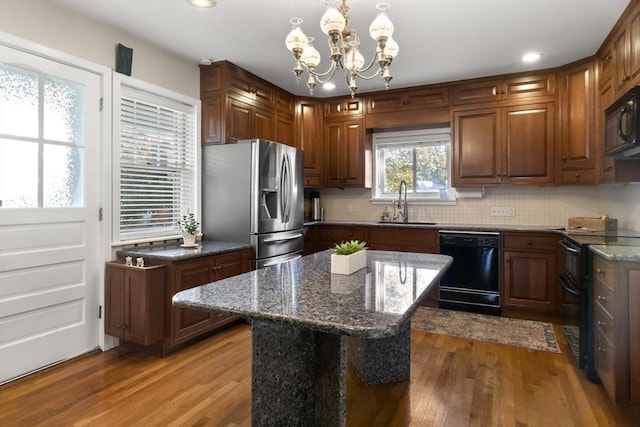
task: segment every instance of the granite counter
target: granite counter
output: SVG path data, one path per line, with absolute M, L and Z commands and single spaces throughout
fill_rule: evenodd
M 222 311 L 252 320 L 252 425 L 288 425 L 294 420 L 299 425 L 345 426 L 346 420 L 346 377 L 347 363 L 361 380 L 369 384 L 409 380 L 410 354 L 410 318 L 431 286 L 436 283 L 452 262 L 449 256 L 379 251 L 367 251 L 367 267 L 349 276 L 335 275 L 330 272 L 331 249 L 292 261 L 272 266 L 180 292 L 172 298 L 176 306 L 207 311 Z
M 142 245 L 135 247 L 118 250 L 116 254 L 119 258 L 123 258 L 127 256 L 149 258 L 149 259 L 177 261 L 181 260 L 220 254 L 241 249 L 252 248 L 249 244 L 203 240 L 194 247 L 186 247 L 178 243 L 168 244 L 156 244 Z

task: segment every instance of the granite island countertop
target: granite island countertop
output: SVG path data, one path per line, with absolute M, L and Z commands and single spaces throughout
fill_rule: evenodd
M 116 255 L 121 258 L 128 256 L 137 257 L 142 257 L 151 259 L 176 261 L 212 255 L 222 254 L 223 253 L 242 249 L 251 248 L 251 245 L 240 243 L 213 241 L 203 240 L 197 244 L 195 248 L 185 247 L 179 243 L 146 245 L 138 247 L 121 249 L 116 252 Z
M 186 308 L 225 312 L 248 319 L 272 320 L 321 332 L 347 335 L 366 339 L 394 336 L 415 311 L 431 286 L 436 283 L 452 262 L 452 258 L 444 255 L 423 254 L 367 250 L 367 267 L 349 276 L 330 274 L 330 256 L 333 250 L 326 250 L 293 261 L 271 266 L 180 292 L 173 296 L 173 304 Z

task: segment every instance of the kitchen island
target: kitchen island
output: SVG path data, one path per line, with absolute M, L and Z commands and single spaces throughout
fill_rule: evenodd
M 173 304 L 181 307 L 209 311 L 222 311 L 250 320 L 252 325 L 252 424 L 256 426 L 269 425 L 308 425 L 343 426 L 346 422 L 346 379 L 347 363 L 358 377 L 370 384 L 409 380 L 410 359 L 410 319 L 431 285 L 435 284 L 453 261 L 449 256 L 381 251 L 368 251 L 366 268 L 347 276 L 330 274 L 330 249 L 297 260 L 268 267 L 177 293 L 173 298 Z

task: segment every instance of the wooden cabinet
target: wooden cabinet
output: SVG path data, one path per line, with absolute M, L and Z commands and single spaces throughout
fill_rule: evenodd
M 252 106 L 245 102 L 232 98 L 228 98 L 227 107 L 227 124 L 226 139 L 228 143 L 235 143 L 239 140 L 246 139 L 261 138 L 269 140 L 275 140 L 275 133 L 276 123 L 274 111 Z
M 105 272 L 105 333 L 125 341 L 146 346 L 159 342 L 163 337 L 164 318 L 165 266 L 159 265 L 143 267 L 127 266 L 122 262 L 107 262 Z
M 366 242 L 368 238 L 367 228 L 358 226 L 320 225 L 316 225 L 312 227 L 317 227 L 317 244 L 316 249 L 320 251 L 332 248 L 336 245 L 344 241 L 357 240 Z
M 197 286 L 243 273 L 249 271 L 249 250 L 241 250 L 227 253 L 168 263 L 168 276 L 166 304 L 167 314 L 167 323 L 164 346 L 165 351 L 171 349 L 195 338 L 203 334 L 235 321 L 236 317 L 227 315 L 174 307 L 171 303 L 171 297 L 177 292 Z
M 325 121 L 323 134 L 324 138 L 323 144 L 324 148 L 322 155 L 324 159 L 323 173 L 325 187 L 363 187 L 365 183 L 365 146 L 364 142 L 365 136 L 364 121 L 362 117 Z
M 603 156 L 605 145 L 605 109 L 615 101 L 615 90 L 613 86 L 613 78 L 611 72 L 607 72 L 599 76 L 597 104 L 595 115 L 596 119 L 595 134 L 595 148 L 597 152 L 597 161 L 598 183 L 609 183 L 615 181 L 615 162 L 612 156 Z M 598 59 L 599 69 L 602 70 L 611 61 L 608 56 Z
M 209 65 L 200 67 L 200 85 L 202 108 L 202 144 L 233 143 L 240 139 L 261 138 L 272 140 L 282 139 L 284 143 L 293 144 L 293 97 L 289 94 L 252 74 L 226 61 L 222 61 Z
M 363 113 L 363 100 L 359 98 L 353 98 L 350 97 L 346 98 L 338 98 L 328 99 L 323 102 L 324 108 L 324 118 L 338 118 L 364 114 Z
M 546 73 L 527 76 L 521 76 L 510 78 L 496 79 L 492 78 L 486 79 L 476 79 L 459 83 L 453 86 L 453 104 L 457 105 L 526 99 L 555 96 L 555 75 L 551 73 Z
M 299 99 L 296 103 L 295 111 L 296 131 L 297 138 L 296 139 L 297 147 L 304 152 L 304 187 L 321 187 L 323 183 L 322 180 L 323 159 L 322 144 L 322 104 L 320 101 L 311 99 Z
M 558 144 L 559 150 L 559 184 L 563 185 L 580 184 L 595 184 L 599 178 L 596 169 L 596 159 L 598 155 L 594 133 L 595 123 L 595 73 L 593 61 L 589 60 L 562 69 L 560 73 L 559 104 L 559 139 Z
M 551 184 L 555 182 L 555 103 L 543 103 L 542 104 L 522 105 L 507 107 L 457 111 L 453 115 L 453 176 L 452 183 L 454 187 L 497 185 L 503 184 L 516 185 L 520 184 L 535 185 Z
M 404 227 L 400 225 L 389 225 L 391 226 L 369 227 L 368 234 L 367 247 L 374 250 L 382 250 L 406 252 L 429 253 L 438 253 L 438 230 L 433 228 L 426 228 Z
M 594 254 L 593 263 L 594 333 L 594 351 L 595 367 L 605 389 L 615 403 L 621 405 L 640 405 L 640 366 L 637 362 L 640 358 L 640 347 L 637 343 L 640 338 L 640 319 L 637 308 L 640 303 L 640 266 L 636 263 L 613 262 Z
M 503 308 L 531 309 L 549 313 L 557 313 L 557 272 L 556 253 L 559 236 L 548 234 L 524 233 L 502 233 L 503 245 L 502 258 L 503 262 L 502 291 Z
M 613 67 L 613 82 L 616 93 L 616 99 L 637 84 L 640 80 L 640 6 L 636 6 L 631 12 L 626 15 L 624 20 L 614 33 L 612 38 L 613 44 L 613 58 L 614 62 Z

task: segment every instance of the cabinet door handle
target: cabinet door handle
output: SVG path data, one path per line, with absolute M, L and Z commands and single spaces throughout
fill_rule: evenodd
M 597 274 L 604 274 L 604 271 L 599 268 L 596 269 Z
M 371 109 L 375 109 L 375 101 L 371 101 Z
M 497 96 L 497 88 L 498 87 L 494 86 L 492 88 L 492 94 L 493 96 Z
M 623 81 L 627 81 L 631 78 L 627 75 L 626 75 L 622 77 L 622 81 L 625 82 Z
M 601 321 L 598 321 L 596 322 L 597 326 L 602 327 L 606 326 L 605 325 L 605 323 Z
M 531 240 L 529 240 L 525 243 L 528 245 L 532 245 L 533 243 L 533 241 Z
M 606 301 L 606 297 L 598 295 L 596 298 L 597 300 L 602 301 Z
M 339 103 L 336 107 L 337 112 L 341 112 L 341 106 Z
M 602 347 L 598 346 L 597 348 L 599 352 L 604 353 L 606 353 L 606 349 Z
M 613 167 L 610 165 L 608 166 L 603 170 L 607 171 L 611 170 Z
M 578 174 L 577 172 L 575 175 L 576 178 L 579 178 L 580 176 L 579 172 Z

